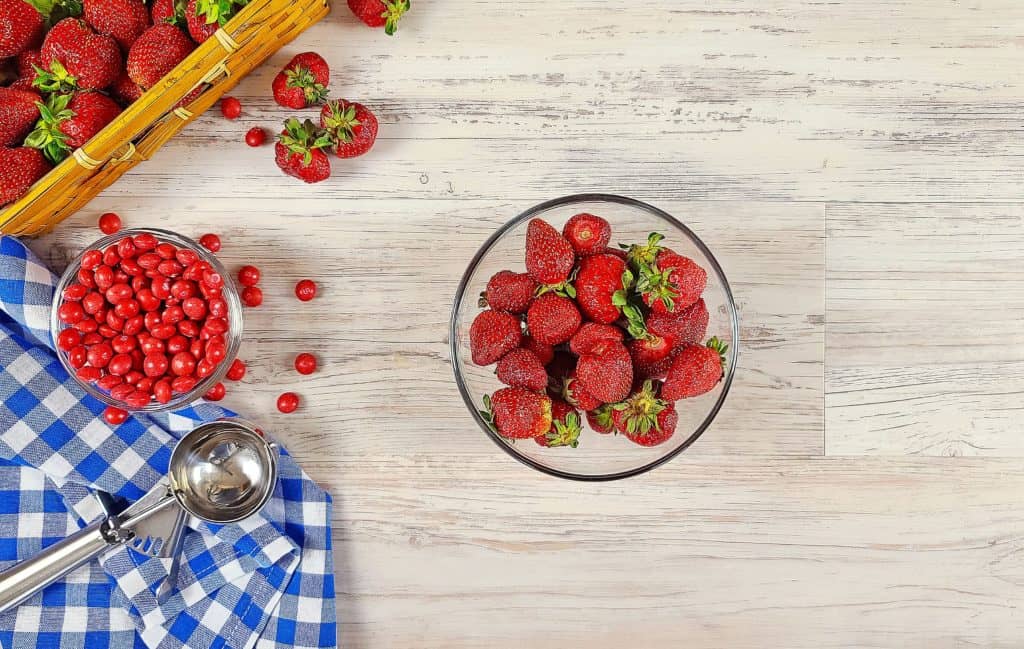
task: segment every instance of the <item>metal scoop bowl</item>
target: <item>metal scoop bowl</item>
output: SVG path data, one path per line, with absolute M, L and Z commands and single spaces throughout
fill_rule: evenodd
M 105 517 L 0 574 L 0 613 L 18 605 L 34 594 L 112 547 L 128 543 L 151 555 L 168 556 L 180 548 L 180 539 L 172 539 L 175 525 L 181 526 L 185 512 L 210 523 L 225 524 L 240 521 L 259 512 L 271 497 L 278 480 L 278 449 L 253 424 L 237 419 L 224 419 L 199 425 L 179 440 L 172 453 L 168 477 L 122 513 Z

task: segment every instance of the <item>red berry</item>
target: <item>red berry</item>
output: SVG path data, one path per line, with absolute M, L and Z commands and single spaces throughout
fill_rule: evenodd
M 231 97 L 225 97 L 221 100 L 220 104 L 222 115 L 229 120 L 237 119 L 241 114 L 241 103 L 237 98 Z
M 226 395 L 226 388 L 222 382 L 219 382 L 209 389 L 204 396 L 207 400 L 216 401 L 220 401 Z
M 60 350 L 64 351 L 68 351 L 74 348 L 80 344 L 82 337 L 81 333 L 75 329 L 69 328 L 61 331 L 57 338 L 57 345 Z
M 144 359 L 143 370 L 147 377 L 159 378 L 165 375 L 169 366 L 168 358 L 162 353 L 155 352 L 146 355 Z
M 194 356 L 188 352 L 183 351 L 175 354 L 172 358 L 170 364 L 171 371 L 174 375 L 179 377 L 193 375 L 196 365 L 196 360 Z
M 258 284 L 261 274 L 257 267 L 250 265 L 246 265 L 239 269 L 238 275 L 239 283 L 245 286 L 254 286 Z
M 312 280 L 304 279 L 296 283 L 295 292 L 297 298 L 302 301 L 310 301 L 316 296 L 317 286 Z
M 154 396 L 159 403 L 164 404 L 168 403 L 172 397 L 172 393 L 171 382 L 166 379 L 162 379 L 155 382 L 152 390 Z
M 81 264 L 81 269 L 91 270 L 95 270 L 102 262 L 103 255 L 102 251 L 93 249 L 95 250 L 90 250 L 83 254 Z
M 57 314 L 59 319 L 66 324 L 74 324 L 82 320 L 85 316 L 85 312 L 82 305 L 77 302 L 63 302 L 58 308 Z
M 119 216 L 114 213 L 110 212 L 103 214 L 99 219 L 98 224 L 100 231 L 107 235 L 111 235 L 119 231 L 122 226 L 122 222 Z
M 230 366 L 225 377 L 233 381 L 240 381 L 245 376 L 246 370 L 246 364 L 240 359 L 235 359 Z
M 127 419 L 128 415 L 127 411 L 113 406 L 108 406 L 103 413 L 104 420 L 111 426 L 116 426 L 121 424 Z
M 241 293 L 241 299 L 246 306 L 253 307 L 257 307 L 261 305 L 263 300 L 263 295 L 260 288 L 253 286 L 245 287 Z
M 261 127 L 254 127 L 247 132 L 245 136 L 245 141 L 248 146 L 253 147 L 258 147 L 264 144 L 266 139 L 266 133 Z
M 312 374 L 317 368 L 317 362 L 316 357 L 308 353 L 301 353 L 296 356 L 294 363 L 295 368 L 300 374 L 307 375 Z
M 299 399 L 298 395 L 292 392 L 285 392 L 278 397 L 276 405 L 278 410 L 283 413 L 290 413 L 296 410 L 299 404 Z
M 123 376 L 129 373 L 132 369 L 132 357 L 128 354 L 117 354 L 111 358 L 107 366 L 107 370 L 112 374 L 120 376 Z
M 203 235 L 199 240 L 200 245 L 214 253 L 219 252 L 221 248 L 221 243 L 220 238 L 215 234 L 209 233 Z

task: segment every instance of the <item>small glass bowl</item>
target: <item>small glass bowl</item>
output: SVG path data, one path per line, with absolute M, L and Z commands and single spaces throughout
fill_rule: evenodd
M 503 450 L 521 462 L 543 472 L 563 478 L 590 481 L 621 479 L 643 473 L 675 457 L 690 445 L 709 427 L 726 399 L 734 374 L 738 355 L 739 325 L 736 307 L 725 275 L 709 249 L 692 231 L 666 212 L 635 199 L 605 194 L 579 194 L 556 199 L 530 208 L 504 225 L 485 242 L 472 260 L 461 281 L 455 299 L 450 325 L 450 350 L 457 384 L 467 407 L 482 430 Z M 495 376 L 494 366 L 480 367 L 472 362 L 469 340 L 469 327 L 480 310 L 477 301 L 491 276 L 504 268 L 523 273 L 526 231 L 529 221 L 536 217 L 542 218 L 560 231 L 570 216 L 587 211 L 609 221 L 613 232 L 611 244 L 645 242 L 652 231 L 665 235 L 664 245 L 700 264 L 708 273 L 706 290 L 703 295 L 709 314 L 708 337 L 715 336 L 729 345 L 723 380 L 708 394 L 677 402 L 678 422 L 675 434 L 663 444 L 651 447 L 637 446 L 621 435 L 603 435 L 590 430 L 585 421 L 578 448 L 544 447 L 529 439 L 511 441 L 494 432 L 480 414 L 483 396 L 504 387 Z
M 128 411 L 139 412 L 159 412 L 173 410 L 183 407 L 199 399 L 223 378 L 237 354 L 241 343 L 243 328 L 242 307 L 238 292 L 231 277 L 215 255 L 192 239 L 170 231 L 151 228 L 136 228 L 122 230 L 93 242 L 68 265 L 57 285 L 51 310 L 50 333 L 55 344 L 60 331 L 70 326 L 60 321 L 57 314 L 65 288 L 76 280 L 85 252 L 94 249 L 102 250 L 128 237 L 146 233 L 152 234 L 161 242 L 167 242 L 194 252 L 222 276 L 224 281 L 222 295 L 228 306 L 228 330 L 226 334 L 227 350 L 225 357 L 212 374 L 202 379 L 188 392 L 174 395 L 168 403 L 163 404 L 153 400 L 143 408 L 132 408 L 122 401 L 115 399 L 92 383 L 77 379 L 76 371 L 69 363 L 66 352 L 57 348 L 57 355 L 63 367 L 76 382 L 89 394 L 102 402 Z

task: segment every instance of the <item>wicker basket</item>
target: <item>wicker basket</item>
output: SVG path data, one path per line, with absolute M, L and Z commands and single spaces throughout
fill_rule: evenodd
M 24 197 L 0 211 L 0 234 L 38 234 L 52 229 L 58 222 L 71 215 L 137 163 L 147 159 L 169 139 L 180 131 L 196 116 L 209 108 L 253 69 L 329 12 L 327 0 L 253 0 L 211 38 L 202 44 L 158 84 L 146 92 L 111 123 L 34 185 Z M 206 88 L 186 106 L 174 107 L 200 85 Z

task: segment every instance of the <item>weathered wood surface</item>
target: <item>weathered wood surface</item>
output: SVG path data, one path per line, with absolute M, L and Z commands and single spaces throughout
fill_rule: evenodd
M 249 377 L 226 401 L 275 429 L 310 473 L 336 494 L 335 531 L 343 647 L 679 647 L 1020 647 L 1018 510 L 1024 476 L 1007 456 L 1019 455 L 1022 376 L 1021 142 L 1023 5 L 1008 0 L 839 3 L 721 1 L 625 3 L 609 1 L 515 2 L 418 2 L 394 40 L 361 28 L 343 6 L 237 87 L 245 113 L 236 123 L 208 114 L 34 248 L 57 262 L 95 237 L 95 216 L 113 208 L 130 223 L 223 234 L 229 267 L 257 258 L 264 271 L 265 305 L 246 316 Z M 501 222 L 538 201 L 580 191 L 609 191 L 648 200 L 684 218 L 718 254 L 741 304 L 743 349 L 734 392 L 717 422 L 685 456 L 641 478 L 607 485 L 577 485 L 537 475 L 503 455 L 473 425 L 452 382 L 446 337 L 450 300 L 471 253 Z M 275 129 L 288 113 L 273 105 L 268 88 L 279 64 L 310 48 L 332 61 L 335 92 L 378 110 L 381 140 L 367 157 L 335 163 L 331 181 L 309 188 L 278 174 L 269 146 L 254 152 L 240 142 L 251 125 Z M 292 417 L 273 412 L 273 399 L 286 388 L 301 392 L 306 405 Z M 322 372 L 301 381 L 289 364 L 299 350 L 319 355 Z M 321 296 L 307 305 L 291 299 L 293 282 L 307 275 L 321 282 Z

